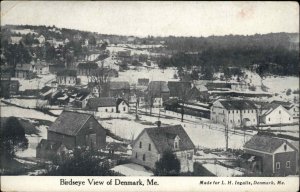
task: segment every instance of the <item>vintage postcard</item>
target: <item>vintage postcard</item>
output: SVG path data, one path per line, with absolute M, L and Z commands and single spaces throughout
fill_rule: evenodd
M 0 101 L 1 191 L 209 191 L 297 191 L 299 186 L 299 4 L 295 2 L 166 2 L 50 1 L 2 1 L 1 6 L 1 82 Z

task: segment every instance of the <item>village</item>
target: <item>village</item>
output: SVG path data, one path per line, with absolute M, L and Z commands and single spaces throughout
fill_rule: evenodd
M 156 175 L 156 165 L 168 150 L 180 161 L 180 175 L 211 176 L 229 177 L 234 176 L 288 176 L 299 175 L 299 77 L 291 76 L 262 75 L 257 73 L 255 64 L 252 68 L 242 68 L 231 65 L 222 71 L 212 73 L 212 78 L 205 77 L 201 67 L 196 65 L 191 68 L 161 67 L 161 58 L 171 58 L 174 53 L 168 50 L 165 40 L 149 38 L 143 39 L 132 36 L 105 36 L 81 33 L 55 27 L 40 28 L 8 26 L 4 30 L 1 40 L 5 45 L 1 49 L 1 127 L 13 116 L 25 127 L 25 134 L 28 141 L 28 149 L 16 151 L 15 161 L 26 169 L 21 173 L 25 175 L 47 175 L 47 169 L 68 156 L 74 155 L 76 148 L 91 150 L 96 157 L 107 160 L 109 169 L 120 175 L 133 176 L 149 176 Z M 289 45 L 291 50 L 298 49 L 299 36 L 290 36 Z M 8 54 L 9 50 L 21 50 L 17 58 Z M 184 55 L 192 56 L 201 53 L 185 52 Z

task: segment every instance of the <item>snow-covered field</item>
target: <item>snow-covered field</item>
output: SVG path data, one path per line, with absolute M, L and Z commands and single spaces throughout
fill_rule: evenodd
M 286 93 L 287 90 L 290 89 L 293 91 L 294 90 L 299 89 L 299 77 L 295 77 L 289 76 L 287 77 L 268 77 L 264 79 L 263 80 L 263 84 L 267 86 L 269 88 L 269 92 L 276 93 Z
M 51 83 L 51 81 L 55 79 L 55 75 L 51 74 L 47 74 L 49 75 L 42 75 L 37 78 L 29 80 L 22 79 L 18 78 L 12 78 L 12 80 L 18 80 L 20 82 L 20 86 L 19 90 L 22 91 L 26 90 L 27 89 L 40 89 L 46 85 L 50 83 Z
M 119 165 L 111 169 L 122 174 L 126 176 L 151 176 L 154 174 L 151 171 L 147 170 L 142 166 L 135 164 L 131 163 L 129 164 L 125 164 Z
M 57 118 L 56 117 L 51 116 L 35 110 L 31 109 L 23 109 L 18 107 L 12 106 L 7 105 L 3 103 L 2 102 L 0 106 L 1 108 L 1 117 L 8 117 L 12 116 L 19 117 L 27 118 L 42 119 L 46 120 L 53 121 Z
M 11 103 L 15 104 L 19 106 L 27 107 L 31 108 L 35 108 L 37 104 L 37 99 L 22 99 L 13 98 L 5 100 Z
M 222 166 L 218 164 L 203 164 L 204 167 L 212 173 L 216 175 L 217 176 L 222 177 L 226 177 L 239 176 L 243 175 L 243 172 L 233 169 Z

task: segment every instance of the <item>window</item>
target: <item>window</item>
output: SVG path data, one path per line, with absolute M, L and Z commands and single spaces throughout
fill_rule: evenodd
M 271 118 L 268 119 L 270 123 L 271 119 Z
M 238 109 L 236 112 L 237 113 L 239 113 Z
M 106 107 L 105 112 L 108 112 L 108 109 Z
M 123 111 L 126 111 L 126 107 L 123 107 Z
M 290 120 L 291 120 L 290 116 L 289 119 Z
M 174 143 L 174 148 L 177 149 L 178 147 L 178 142 L 176 140 Z
M 146 157 L 144 153 L 143 155 L 143 161 L 147 160 L 146 159 Z
M 281 114 L 281 110 L 279 110 L 279 114 Z
M 285 152 L 287 149 L 287 145 L 285 143 L 284 148 Z
M 232 123 L 232 120 L 230 120 L 230 123 Z
M 111 112 L 114 112 L 114 109 L 112 107 Z
M 251 113 L 253 113 L 253 110 L 251 110 Z
M 138 156 L 137 152 L 136 151 L 135 157 L 137 160 Z
M 290 161 L 287 161 L 286 164 L 286 168 L 290 168 Z
M 233 113 L 234 115 L 234 111 L 233 109 Z
M 151 151 L 151 144 L 148 145 L 148 150 Z
M 280 162 L 276 162 L 276 169 L 280 169 Z
M 248 112 L 249 114 L 249 109 Z
M 140 148 L 142 148 L 142 142 L 140 140 L 139 147 Z
M 223 119 L 223 122 L 225 122 L 225 119 Z
M 223 109 L 223 113 L 224 115 L 224 111 Z
M 228 114 L 230 114 L 230 110 L 229 109 Z

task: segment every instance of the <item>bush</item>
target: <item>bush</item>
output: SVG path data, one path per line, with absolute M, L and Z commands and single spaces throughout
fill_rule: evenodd
M 177 158 L 175 154 L 172 153 L 172 151 L 165 151 L 161 159 L 155 163 L 155 168 L 154 175 L 157 176 L 178 176 L 180 172 L 180 162 Z
M 289 88 L 286 92 L 287 97 L 288 96 L 291 95 L 292 90 L 290 89 Z
M 110 165 L 108 161 L 103 159 L 98 158 L 92 151 L 90 151 L 82 149 L 75 149 L 74 151 L 74 155 L 69 157 L 66 157 L 60 164 L 49 167 L 45 174 L 43 175 L 58 176 L 119 176 L 120 174 L 111 170 L 110 169 Z

